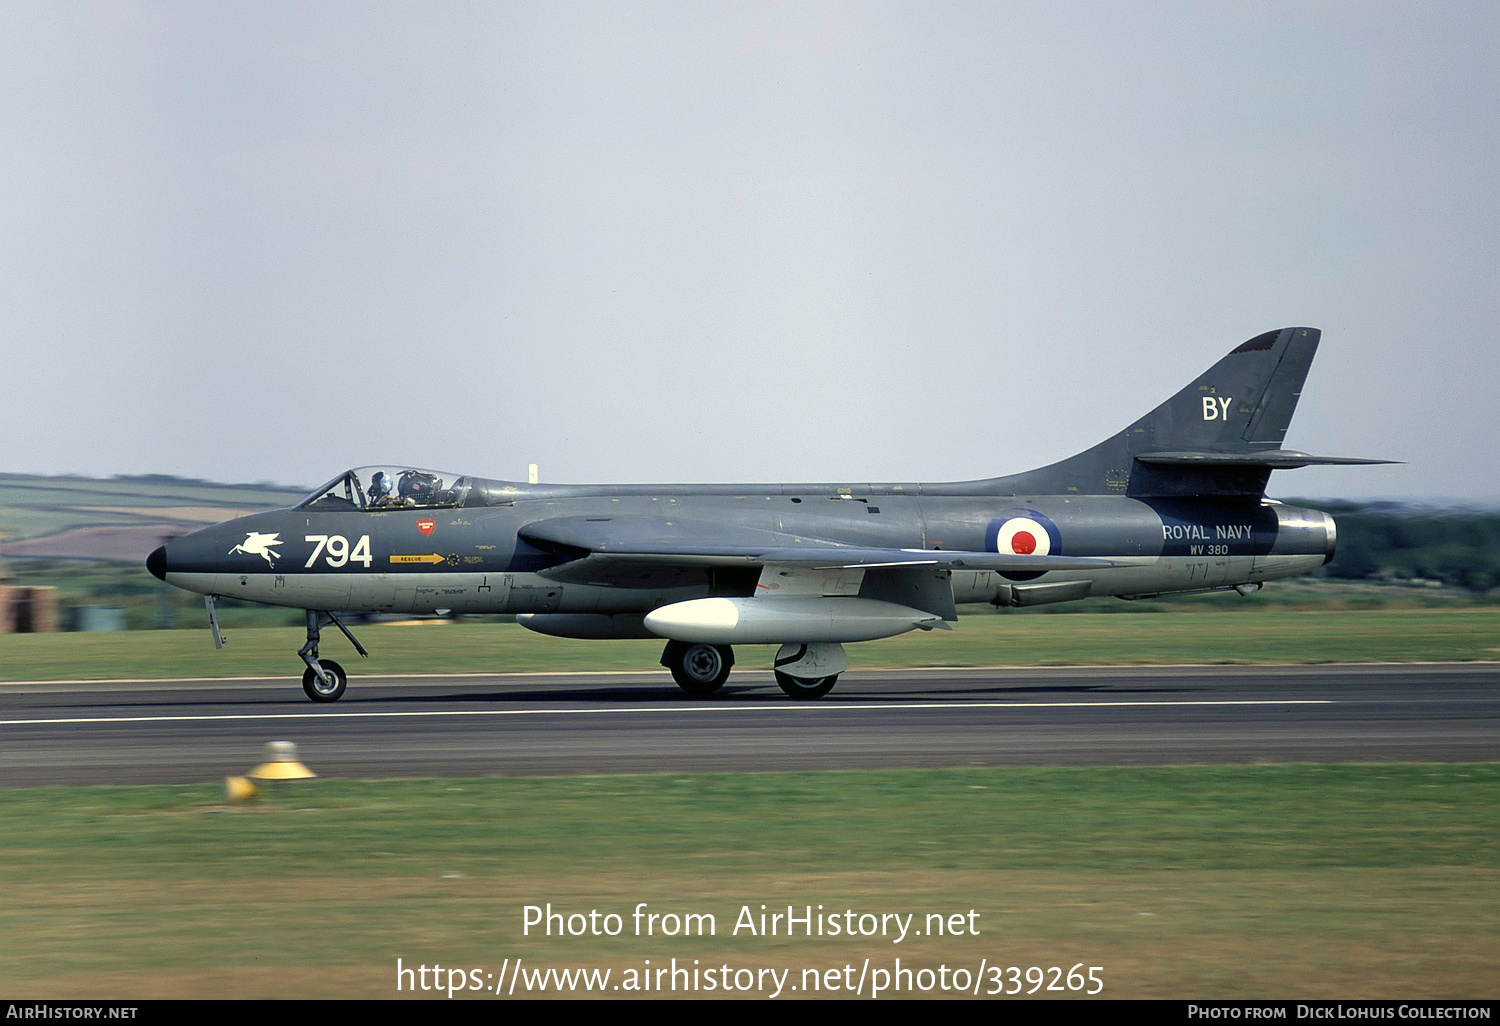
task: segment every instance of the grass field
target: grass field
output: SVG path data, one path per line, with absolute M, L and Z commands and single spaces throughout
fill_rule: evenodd
M 0 992 L 22 997 L 396 997 L 396 962 L 495 973 L 508 958 L 538 969 L 592 967 L 621 973 L 670 964 L 787 969 L 801 996 L 802 969 L 927 968 L 1101 966 L 1105 997 L 1448 998 L 1494 996 L 1500 955 L 1500 765 L 995 770 L 304 783 L 256 806 L 226 812 L 212 787 L 0 791 L 6 842 L 0 849 Z M 874 914 L 961 915 L 961 936 L 758 936 L 733 930 L 745 906 L 758 918 L 760 906 Z M 550 936 L 522 927 L 527 904 L 559 912 L 621 916 L 621 936 Z M 713 936 L 635 936 L 631 914 L 640 901 L 657 913 L 713 915 Z
M 396 967 L 444 966 L 441 983 L 482 981 L 505 968 L 610 970 L 612 986 L 669 965 L 774 971 L 799 989 L 831 970 L 928 970 L 916 983 L 962 968 L 981 990 L 1031 988 L 1026 967 L 1099 967 L 1106 998 L 1493 998 L 1500 960 L 1500 764 L 960 770 L 395 781 L 319 781 L 285 786 L 249 806 L 225 807 L 220 786 L 0 790 L 0 993 L 30 998 L 398 997 Z M 1294 610 L 1246 606 L 1163 615 L 989 615 L 964 618 L 957 631 L 850 646 L 851 674 L 875 666 L 1495 660 L 1500 612 L 1494 609 Z M 0 680 L 297 674 L 301 630 L 241 628 L 215 653 L 206 630 L 0 637 Z M 324 651 L 359 673 L 654 668 L 657 642 L 572 642 L 536 636 L 508 623 L 363 627 L 373 657 L 361 662 L 330 632 Z M 743 910 L 761 907 L 841 913 L 957 916 L 979 932 L 940 937 L 757 936 L 733 930 Z M 557 912 L 621 916 L 620 936 L 550 936 L 523 929 L 524 908 L 551 904 Z M 631 914 L 640 901 L 654 912 L 714 916 L 713 936 L 635 936 Z M 737 649 L 742 666 L 766 667 L 771 649 Z
M 1008 665 L 1078 665 L 1461 661 L 1500 659 L 1500 608 L 1335 610 L 1246 607 L 1176 614 L 983 615 L 964 617 L 952 632 L 917 633 L 848 647 L 852 670 L 880 667 Z M 297 652 L 305 633 L 299 628 L 226 628 L 230 640 L 223 651 L 214 651 L 207 627 L 196 631 L 176 631 L 0 636 L 0 681 L 172 677 L 300 676 Z M 324 631 L 323 656 L 343 662 L 351 674 L 656 669 L 662 643 L 647 641 L 576 641 L 543 637 L 509 623 L 449 624 L 435 621 L 427 626 L 372 626 L 355 629 L 372 656 L 362 661 L 335 630 Z M 775 650 L 767 645 L 736 648 L 739 665 L 767 667 Z

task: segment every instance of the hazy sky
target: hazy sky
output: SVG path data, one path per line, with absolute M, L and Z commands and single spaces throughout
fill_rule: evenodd
M 0 3 L 0 310 L 4 331 L 3 471 L 88 474 L 149 473 L 314 485 L 348 466 L 395 461 L 523 480 L 533 461 L 547 481 L 949 481 L 1021 471 L 1082 450 L 1167 397 L 1239 342 L 1276 326 L 1318 325 L 1325 337 L 1286 444 L 1318 453 L 1405 459 L 1402 468 L 1308 469 L 1272 477 L 1275 495 L 1494 498 L 1500 495 L 1500 198 L 1500 3 L 810 2 L 38 2 Z

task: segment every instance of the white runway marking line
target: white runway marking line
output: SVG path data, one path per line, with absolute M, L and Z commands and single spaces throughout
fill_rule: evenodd
M 323 721 L 398 717 L 584 715 L 717 712 L 802 712 L 948 710 L 981 708 L 1002 709 L 1164 707 L 1224 707 L 1334 705 L 1334 700 L 1230 700 L 1226 701 L 1005 703 L 997 702 L 912 703 L 871 705 L 853 704 L 739 706 L 655 706 L 647 708 L 390 711 L 372 711 L 202 715 L 96 717 L 0 720 L 0 726 L 237 721 L 294 720 L 314 719 Z

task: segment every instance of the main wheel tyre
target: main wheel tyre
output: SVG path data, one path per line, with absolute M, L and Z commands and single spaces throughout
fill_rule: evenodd
M 702 643 L 670 642 L 664 654 L 663 662 L 669 668 L 676 683 L 688 694 L 699 696 L 711 694 L 717 691 L 727 679 L 733 662 L 731 650 L 728 646 L 719 646 Z
M 319 659 L 319 664 L 330 677 L 332 682 L 325 684 L 310 667 L 305 671 L 302 680 L 304 691 L 312 701 L 324 703 L 337 701 L 345 692 L 348 680 L 346 673 L 340 664 L 331 660 Z
M 785 694 L 792 698 L 804 700 L 821 698 L 830 692 L 838 679 L 838 674 L 817 678 L 803 678 L 776 671 L 775 676 L 778 684 Z

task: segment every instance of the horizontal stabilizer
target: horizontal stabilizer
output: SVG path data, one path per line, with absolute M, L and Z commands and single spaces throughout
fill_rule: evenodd
M 1274 449 L 1247 452 L 1182 451 L 1176 452 L 1154 452 L 1138 454 L 1135 458 L 1138 462 L 1163 465 L 1246 467 L 1262 467 L 1270 469 L 1295 469 L 1316 465 L 1374 465 L 1397 463 L 1391 460 L 1313 455 L 1295 450 Z

